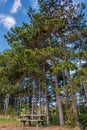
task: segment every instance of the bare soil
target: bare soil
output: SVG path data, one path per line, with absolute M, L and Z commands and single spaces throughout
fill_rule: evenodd
M 29 126 L 25 127 L 18 126 L 12 125 L 0 125 L 0 130 L 70 130 L 62 127 L 56 126 L 49 126 L 51 127 L 47 126 L 43 126 L 42 128 L 40 125 L 38 129 L 37 126 L 35 126 L 27 127 Z

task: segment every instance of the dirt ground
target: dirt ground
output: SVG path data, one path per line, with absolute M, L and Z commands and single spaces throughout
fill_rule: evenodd
M 18 126 L 8 125 L 2 125 L 1 127 L 0 125 L 0 130 L 68 130 L 70 129 L 66 129 L 62 127 L 54 126 L 48 127 L 46 126 L 40 127 L 40 125 L 38 129 L 37 126 L 25 127 Z

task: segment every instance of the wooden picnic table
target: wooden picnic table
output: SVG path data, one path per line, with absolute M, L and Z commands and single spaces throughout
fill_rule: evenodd
M 25 126 L 25 123 L 28 122 L 29 122 L 30 127 L 31 126 L 31 122 L 37 122 L 37 125 L 41 122 L 43 126 L 43 122 L 44 120 L 43 119 L 44 115 L 40 114 L 39 115 L 35 114 L 21 114 L 20 117 L 22 118 L 21 121 L 23 123 L 22 126 Z

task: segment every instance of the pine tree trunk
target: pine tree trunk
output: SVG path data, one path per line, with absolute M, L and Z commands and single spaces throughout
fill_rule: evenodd
M 85 83 L 83 83 L 85 95 L 85 100 L 86 104 L 85 104 L 87 107 L 87 84 Z
M 46 115 L 47 119 L 46 117 L 47 125 L 49 125 L 49 107 L 47 95 L 46 93 Z
M 64 126 L 64 118 L 63 113 L 62 104 L 60 98 L 60 94 L 58 93 L 56 93 L 56 102 L 59 114 L 59 119 L 61 127 L 62 126 Z M 57 76 L 55 76 L 54 78 L 55 84 L 55 86 L 58 90 L 58 83 Z M 53 57 L 50 58 L 52 59 L 51 61 L 53 68 L 54 66 Z M 50 48 L 51 46 L 50 38 L 48 40 L 49 44 Z
M 34 105 L 35 107 L 34 101 L 35 95 L 34 97 L 35 93 L 36 83 L 34 77 L 33 79 L 33 83 L 32 96 L 32 116 L 34 113 Z
M 65 96 L 65 104 L 67 108 L 68 105 L 68 95 L 66 86 L 66 82 L 65 73 L 63 69 L 62 73 L 63 79 L 63 85 Z
M 4 105 L 4 110 L 3 110 L 6 115 L 6 112 L 8 108 L 9 104 L 10 94 L 6 94 Z
M 72 91 L 71 95 L 72 97 L 72 110 L 75 116 L 75 123 L 78 127 L 79 125 L 77 114 L 77 110 L 75 98 L 75 93 L 74 95 Z
M 72 99 L 72 110 L 75 116 L 75 123 L 78 127 L 79 125 L 77 113 L 77 110 L 75 96 L 76 98 L 75 93 L 73 89 L 73 84 L 71 82 L 70 86 L 71 90 L 71 94 L 70 92 Z M 67 72 L 67 78 L 69 81 L 70 83 L 72 80 L 72 79 L 70 75 L 70 71 L 68 69 Z
M 62 104 L 60 98 L 60 94 L 58 93 L 56 93 L 56 98 L 57 106 L 59 114 L 59 119 L 61 127 L 62 126 L 64 126 L 64 118 L 63 113 Z M 55 81 L 55 87 L 58 88 L 58 83 L 57 76 L 53 77 L 56 79 L 54 79 Z
M 47 126 L 48 125 L 50 124 L 49 117 L 49 107 L 48 98 L 47 94 L 48 96 L 47 87 L 46 89 L 46 93 L 45 91 L 46 95 L 46 114 L 47 120 L 46 118 L 47 122 Z M 45 69 L 45 65 L 43 61 L 43 69 L 44 79 L 44 83 L 46 87 L 46 79 L 45 78 L 46 74 Z

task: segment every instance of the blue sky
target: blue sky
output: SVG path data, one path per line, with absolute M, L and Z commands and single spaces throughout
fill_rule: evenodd
M 11 27 L 15 27 L 16 25 L 21 26 L 22 22 L 29 22 L 29 20 L 27 16 L 27 10 L 29 6 L 31 6 L 35 9 L 38 9 L 38 4 L 37 0 L 0 0 L 0 52 L 4 51 L 5 49 L 9 48 L 8 44 L 5 39 L 4 36 Z M 74 0 L 75 3 L 81 2 L 83 1 L 86 5 L 87 7 L 87 0 Z M 87 10 L 87 8 L 86 10 L 85 13 Z M 87 13 L 86 16 L 87 18 Z
M 38 5 L 37 0 L 0 0 L 0 52 L 4 51 L 5 49 L 9 48 L 8 44 L 7 43 L 5 37 L 4 39 L 4 34 L 6 34 L 8 30 L 12 27 L 15 27 L 16 25 L 20 26 L 22 23 L 23 22 L 29 22 L 29 20 L 27 16 L 27 11 L 29 6 L 31 6 L 35 9 L 39 8 L 38 7 Z

